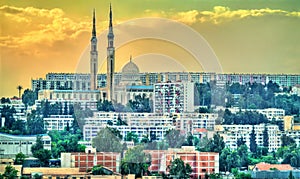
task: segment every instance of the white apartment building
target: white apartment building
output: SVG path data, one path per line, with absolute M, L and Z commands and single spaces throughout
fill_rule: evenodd
M 0 115 L 1 113 L 1 108 L 2 110 L 3 106 L 7 106 L 12 107 L 15 109 L 16 113 L 13 114 L 14 119 L 17 120 L 22 120 L 26 121 L 26 117 L 25 112 L 26 114 L 25 106 L 22 101 L 22 99 L 18 99 L 17 97 L 17 99 L 11 98 L 10 101 L 10 103 L 6 103 L 2 104 L 0 102 Z
M 53 115 L 49 116 L 51 117 L 43 118 L 44 122 L 44 128 L 48 131 L 56 130 L 61 131 L 65 129 L 68 125 L 71 126 L 72 126 L 74 119 L 72 115 Z
M 241 111 L 241 112 L 250 111 L 257 112 L 266 116 L 268 120 L 272 121 L 271 120 L 273 119 L 278 120 L 283 120 L 283 118 L 285 115 L 285 110 L 283 109 L 274 108 L 258 109 L 241 109 L 237 107 L 232 107 L 234 108 L 226 108 L 232 113 L 237 113 Z M 224 108 L 223 110 L 225 110 Z
M 171 82 L 169 83 L 160 83 L 154 84 L 154 112 L 156 113 L 160 113 L 164 114 L 169 113 L 177 113 L 190 112 L 194 112 L 194 83 L 190 82 Z
M 262 114 L 267 116 L 266 117 L 268 118 L 268 120 L 276 119 L 274 120 L 283 120 L 283 118 L 285 115 L 285 110 L 283 109 L 272 108 L 268 108 L 266 109 L 259 109 L 256 111 Z
M 170 125 L 175 127 L 180 130 L 187 132 L 191 132 L 197 128 L 203 128 L 213 130 L 215 125 L 215 121 L 219 114 L 211 113 L 184 113 L 169 115 L 168 113 L 167 115 L 152 113 L 127 113 L 105 112 L 94 112 L 94 117 L 85 118 L 85 125 L 106 125 L 110 120 L 115 126 L 119 118 L 128 124 L 128 126 L 168 126 Z
M 280 139 L 281 135 L 281 131 L 280 131 L 278 126 L 276 125 L 270 125 L 261 124 L 257 125 L 253 125 L 255 126 L 249 125 L 221 125 L 215 126 L 215 131 L 219 133 L 223 138 L 225 143 L 229 148 L 234 150 L 237 149 L 237 140 L 242 137 L 246 143 L 249 149 L 250 147 L 250 136 L 253 126 L 256 136 L 256 142 L 258 146 L 263 146 L 263 132 L 265 128 L 266 127 L 268 131 L 269 143 L 269 151 L 276 151 L 281 145 L 281 141 Z
M 123 140 L 125 139 L 126 135 L 130 132 L 136 133 L 138 135 L 138 139 L 140 140 L 144 137 L 142 136 L 149 136 L 150 138 L 150 134 L 151 134 L 156 136 L 156 140 L 158 141 L 163 139 L 165 135 L 168 130 L 175 129 L 175 127 L 170 125 L 168 126 L 153 126 L 149 125 L 135 126 L 127 126 L 123 125 L 121 126 L 117 126 L 113 125 L 115 126 L 109 126 L 107 127 L 113 128 L 119 130 L 122 136 L 123 136 Z M 87 124 L 83 126 L 83 140 L 87 141 L 91 141 L 94 137 L 96 137 L 98 132 L 102 129 L 108 126 L 106 125 L 93 125 Z
M 80 104 L 81 108 L 83 109 L 88 108 L 92 110 L 96 110 L 97 108 L 97 102 L 99 101 L 102 94 L 99 90 L 95 90 L 91 91 L 90 90 L 84 91 L 64 90 L 40 90 L 38 93 L 38 98 L 35 102 L 36 107 L 40 107 L 42 102 L 46 100 L 52 104 L 58 103 L 62 103 L 63 109 L 64 111 L 64 106 L 66 102 L 67 106 L 75 104 Z

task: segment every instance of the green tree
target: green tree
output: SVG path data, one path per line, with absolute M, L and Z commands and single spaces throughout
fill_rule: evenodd
M 136 95 L 134 98 L 134 100 L 129 100 L 129 101 L 128 105 L 133 112 L 151 112 L 150 101 L 150 99 L 146 97 L 146 94 L 141 95 L 143 96 L 139 95 Z
M 134 132 L 128 132 L 125 138 L 125 141 L 133 141 L 135 144 L 139 142 L 138 135 Z
M 42 166 L 48 166 L 49 164 L 49 160 L 51 157 L 51 151 L 46 149 L 44 149 L 42 140 L 42 136 L 38 135 L 37 136 L 36 143 L 31 147 L 31 151 L 34 157 L 38 158 Z
M 16 112 L 15 108 L 13 107 L 9 107 L 11 106 L 4 105 L 1 110 L 1 118 L 5 118 L 5 122 L 4 125 L 9 129 L 11 129 L 13 125 L 14 121 L 15 123 L 14 115 Z
M 192 169 L 190 165 L 187 162 L 186 164 L 179 158 L 177 158 L 173 161 L 172 161 L 170 166 L 168 166 L 169 171 L 170 175 L 176 177 L 176 178 L 180 178 L 185 179 L 190 178 L 190 174 L 192 173 Z
M 105 169 L 104 169 L 102 165 L 95 165 L 97 166 L 93 166 L 92 170 L 92 174 L 95 175 L 111 175 L 114 173 L 110 171 L 109 171 Z
M 11 128 L 14 132 L 14 134 L 24 134 L 22 135 L 26 134 L 26 122 L 22 120 L 17 120 L 12 124 L 12 128 Z
M 288 146 L 294 144 L 295 144 L 295 140 L 294 139 L 290 137 L 285 134 L 283 134 L 280 139 L 281 139 L 281 146 L 283 147 Z
M 237 142 L 237 146 L 240 147 L 241 145 L 245 145 L 246 141 L 242 138 L 244 137 L 239 137 L 241 138 L 238 138 Z
M 96 147 L 97 151 L 104 152 L 121 152 L 122 150 L 122 145 L 119 138 L 114 135 L 109 128 L 104 128 L 100 130 L 95 138 L 92 139 L 92 146 L 95 147 Z
M 16 165 L 22 165 L 24 160 L 25 160 L 26 156 L 26 155 L 21 152 L 17 154 L 16 155 L 14 163 Z
M 21 92 L 23 88 L 21 85 L 18 85 L 17 88 L 19 96 L 20 99 L 21 97 Z
M 31 114 L 28 115 L 27 120 L 27 126 L 28 134 L 34 135 L 37 134 L 42 134 L 46 133 L 46 130 L 44 128 L 44 123 L 43 119 L 38 112 L 38 111 L 33 110 L 31 113 Z
M 239 146 L 237 150 L 237 153 L 239 157 L 239 161 L 238 163 L 240 164 L 239 167 L 248 167 L 249 162 L 248 153 L 248 149 L 247 145 L 243 144 L 244 145 Z
M 10 105 L 11 102 L 9 98 L 2 97 L 1 100 L 1 104 L 9 103 Z
M 101 100 L 97 102 L 97 110 L 100 111 L 108 112 L 111 111 L 115 111 L 113 105 L 111 101 L 105 100 L 101 101 L 103 100 Z
M 6 179 L 15 179 L 19 176 L 17 176 L 18 170 L 16 170 L 13 166 L 9 165 L 8 164 L 5 168 L 5 170 L 2 176 Z
M 213 138 L 209 140 L 208 147 L 208 151 L 210 152 L 214 152 L 221 153 L 225 146 L 225 144 L 223 140 L 223 137 L 222 137 L 217 133 L 218 134 L 214 134 Z
M 35 100 L 37 100 L 37 93 L 29 89 L 26 89 L 23 94 L 22 97 L 22 101 L 25 105 L 27 108 L 27 106 L 31 106 L 35 104 Z
M 172 130 L 167 131 L 165 137 L 165 139 L 167 143 L 169 148 L 180 148 L 184 142 L 185 140 L 185 136 L 181 134 L 179 130 L 172 129 Z
M 134 174 L 137 176 L 135 177 L 140 177 L 144 175 L 147 171 L 148 174 L 148 168 L 151 164 L 151 158 L 150 154 L 146 154 L 143 152 L 144 148 L 142 145 L 137 145 L 139 146 L 136 146 L 127 150 L 124 158 L 122 159 L 121 164 L 121 174 L 125 175 L 130 174 Z
M 263 146 L 267 148 L 269 147 L 269 139 L 268 130 L 266 126 L 265 127 L 263 133 Z
M 295 176 L 294 178 L 293 174 L 291 170 L 288 177 L 288 179 L 295 179 Z
M 257 149 L 256 136 L 254 128 L 254 126 L 252 126 L 252 132 L 250 134 L 250 150 L 252 153 L 256 153 Z

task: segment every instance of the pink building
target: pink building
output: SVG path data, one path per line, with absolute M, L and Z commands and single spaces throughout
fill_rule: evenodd
M 198 176 L 204 177 L 205 173 L 219 173 L 219 155 L 218 153 L 208 152 L 200 152 L 195 150 L 194 147 L 183 147 L 180 149 L 158 150 L 146 150 L 143 152 L 151 154 L 151 161 L 152 159 L 151 165 L 148 169 L 152 172 L 161 172 L 168 173 L 167 167 L 172 164 L 171 163 L 174 159 L 178 158 L 182 159 L 185 163 L 189 163 L 193 170 L 192 174 L 192 178 L 198 178 Z

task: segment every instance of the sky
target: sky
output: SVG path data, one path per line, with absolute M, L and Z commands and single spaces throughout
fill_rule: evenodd
M 25 89 L 31 87 L 31 79 L 45 78 L 46 74 L 50 72 L 81 73 L 89 73 L 89 46 L 91 35 L 93 9 L 95 9 L 98 40 L 99 62 L 99 73 L 105 73 L 105 66 L 109 5 L 112 4 L 116 52 L 116 71 L 120 71 L 122 67 L 129 61 L 131 54 L 133 62 L 139 66 L 141 72 L 174 71 L 215 71 L 227 73 L 279 73 L 300 74 L 300 1 L 292 0 L 161 0 L 88 0 L 53 0 L 49 1 L 39 0 L 1 0 L 0 8 L 0 96 L 12 97 L 18 95 L 17 86 L 21 85 Z

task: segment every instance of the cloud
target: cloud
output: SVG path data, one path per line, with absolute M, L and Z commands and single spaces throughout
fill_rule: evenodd
M 232 21 L 234 20 L 238 20 L 253 17 L 261 17 L 270 15 L 287 16 L 300 17 L 300 12 L 292 12 L 279 9 L 272 9 L 268 8 L 258 9 L 244 9 L 232 10 L 228 7 L 222 6 L 216 6 L 210 11 L 203 11 L 193 10 L 177 12 L 172 11 L 172 12 L 159 11 L 155 11 L 147 9 L 145 12 L 146 15 L 163 17 L 168 18 L 169 18 L 182 22 L 189 25 L 200 22 L 201 23 L 208 23 L 219 24 Z
M 173 19 L 176 19 L 181 22 L 188 24 L 192 24 L 196 22 L 197 21 L 197 17 L 199 14 L 200 13 L 196 10 L 193 10 L 189 11 L 176 13 L 178 14 L 174 16 Z
M 215 6 L 212 11 L 203 11 L 199 13 L 199 17 L 200 22 L 211 22 L 215 24 L 218 24 L 223 22 L 235 20 L 242 19 L 250 17 L 260 17 L 268 15 L 286 15 L 290 13 L 288 12 L 283 10 L 275 9 L 271 9 L 267 8 L 263 9 L 247 9 L 231 10 L 230 8 L 222 6 Z
M 41 9 L 30 7 L 23 8 L 5 5 L 0 7 L 0 14 L 4 19 L 7 23 L 5 24 L 9 27 L 2 26 L 2 30 L 4 35 L 0 37 L 0 46 L 13 48 L 16 47 L 28 46 L 28 44 L 33 44 L 42 43 L 50 46 L 56 41 L 68 39 L 73 39 L 77 37 L 80 33 L 85 32 L 91 32 L 91 19 L 78 19 L 74 20 L 66 16 L 62 9 L 57 8 L 51 9 Z

